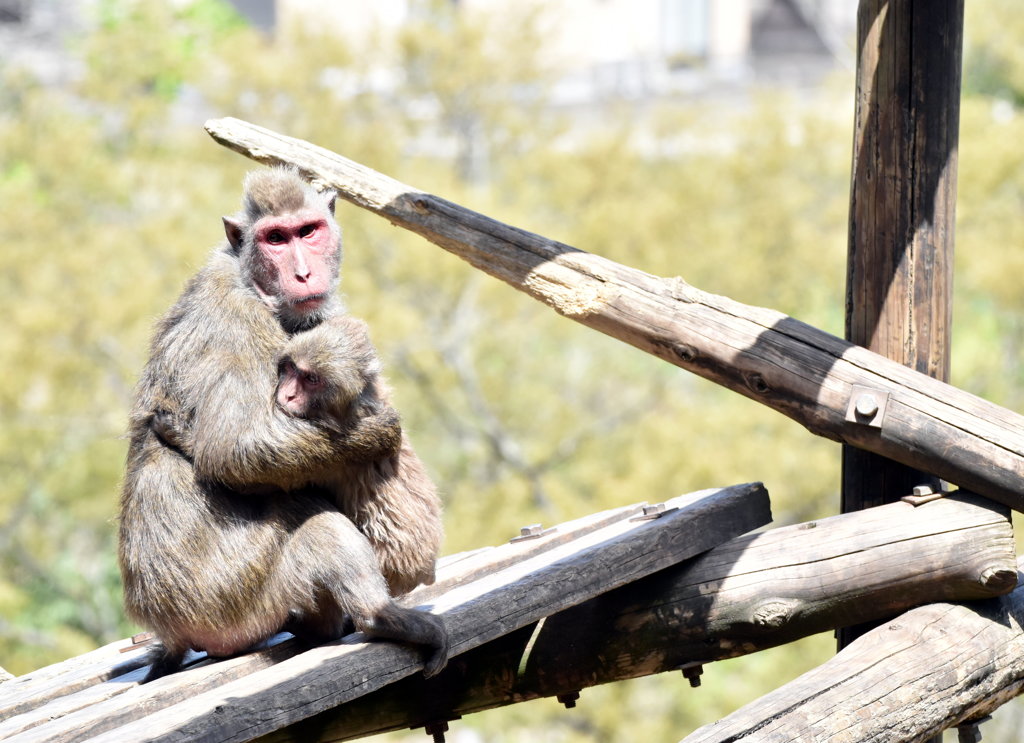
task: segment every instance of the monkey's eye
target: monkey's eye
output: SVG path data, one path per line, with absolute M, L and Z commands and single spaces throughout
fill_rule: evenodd
M 267 234 L 266 239 L 267 242 L 274 245 L 283 244 L 286 240 L 285 236 L 281 231 L 277 230 L 273 230 Z
M 303 372 L 302 374 L 304 381 L 308 386 L 312 387 L 316 387 L 320 385 L 321 379 L 319 375 L 313 372 Z
M 308 224 L 301 227 L 298 232 L 299 236 L 303 238 L 309 237 L 311 235 L 316 231 L 318 225 L 312 224 Z

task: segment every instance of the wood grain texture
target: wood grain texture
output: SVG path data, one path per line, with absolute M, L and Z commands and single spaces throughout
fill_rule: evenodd
M 139 686 L 144 669 L 60 697 L 0 723 L 0 738 L 12 741 L 244 741 L 292 723 L 413 674 L 423 666 L 417 650 L 389 642 L 366 642 L 360 634 L 302 652 L 291 641 L 233 659 L 209 663 Z M 444 616 L 456 655 L 561 610 L 669 566 L 770 521 L 767 491 L 758 483 L 682 495 L 665 503 L 672 511 L 651 522 L 630 520 L 637 508 L 616 509 L 562 525 L 546 537 L 474 553 L 450 564 L 451 576 L 439 575 L 441 583 L 452 579 L 447 590 L 422 608 Z
M 914 609 L 862 636 L 830 661 L 717 722 L 700 729 L 684 739 L 685 743 L 779 743 L 804 740 L 819 743 L 920 743 L 950 727 L 987 714 L 1024 691 L 1024 587 L 1006 596 L 962 605 L 939 603 Z
M 754 652 L 855 621 L 882 618 L 928 602 L 989 597 L 1011 591 L 1017 577 L 1012 532 L 1006 510 L 976 496 L 961 494 L 917 507 L 901 503 L 736 538 L 696 558 L 545 619 L 542 624 L 510 634 L 453 660 L 452 666 L 434 679 L 410 678 L 261 739 L 261 743 L 306 743 L 345 740 L 529 700 L 650 674 L 677 670 L 683 664 L 716 660 Z
M 934 3 L 911 0 L 860 0 L 857 19 L 857 80 L 847 266 L 846 339 L 935 379 L 949 381 L 961 66 L 964 0 Z M 894 502 L 920 484 L 940 489 L 940 478 L 862 448 L 843 446 L 841 512 Z M 841 648 L 871 627 L 859 626 L 841 629 L 837 637 Z
M 448 201 L 410 187 L 322 148 L 232 118 L 207 122 L 207 129 L 217 141 L 263 163 L 292 163 L 317 183 L 337 189 L 342 197 L 424 237 L 572 319 L 725 386 L 797 420 L 814 433 L 886 456 L 1024 510 L 1024 417 L 777 312 L 746 305 L 693 288 L 680 278 L 660 278 L 499 222 Z M 881 429 L 845 420 L 854 385 L 868 386 L 889 399 Z

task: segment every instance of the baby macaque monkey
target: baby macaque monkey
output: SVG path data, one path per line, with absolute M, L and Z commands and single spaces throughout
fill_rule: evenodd
M 316 484 L 328 490 L 339 509 L 366 535 L 376 554 L 391 593 L 398 597 L 422 583 L 434 583 L 434 567 L 443 535 L 440 500 L 428 474 L 403 432 L 400 446 L 390 454 L 367 462 L 342 462 Z M 286 345 L 278 363 L 277 405 L 289 415 L 310 420 L 345 435 L 360 421 L 390 407 L 390 393 L 381 376 L 381 363 L 369 340 L 365 323 L 351 316 L 337 315 L 311 330 L 295 335 Z

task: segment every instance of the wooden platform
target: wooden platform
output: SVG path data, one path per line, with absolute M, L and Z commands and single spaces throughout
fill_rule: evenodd
M 247 741 L 283 728 L 419 672 L 422 664 L 417 650 L 389 642 L 367 642 L 358 634 L 304 652 L 287 634 L 280 634 L 261 649 L 236 658 L 214 662 L 197 653 L 186 670 L 143 686 L 138 684 L 146 672 L 147 648 L 122 641 L 6 682 L 0 688 L 0 741 Z M 768 494 L 758 482 L 680 496 L 654 508 L 640 504 L 599 513 L 493 547 L 446 558 L 439 567 L 437 583 L 410 594 L 408 602 L 445 617 L 456 656 L 524 628 L 537 621 L 690 558 L 770 521 Z

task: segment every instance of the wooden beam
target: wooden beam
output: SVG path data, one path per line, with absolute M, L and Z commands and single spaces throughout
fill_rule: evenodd
M 949 380 L 958 137 L 964 0 L 934 3 L 905 0 L 861 0 L 858 13 L 857 84 L 847 272 L 846 338 L 852 342 L 944 382 Z M 857 447 L 843 446 L 841 511 L 845 512 L 896 501 L 920 484 L 940 489 L 939 478 Z M 840 648 L 869 627 L 852 627 L 839 632 Z
M 143 670 L 55 699 L 42 706 L 0 722 L 0 737 L 13 743 L 91 741 L 232 742 L 247 741 L 417 673 L 423 666 L 418 650 L 392 642 L 367 642 L 360 634 L 295 654 L 296 648 L 277 645 L 267 651 L 189 669 L 138 687 Z M 665 512 L 654 519 L 632 518 L 621 508 L 613 521 L 597 516 L 605 524 L 568 540 L 559 539 L 559 529 L 538 538 L 553 543 L 546 549 L 526 542 L 526 558 L 448 590 L 422 607 L 444 617 L 455 656 L 535 622 L 541 618 L 668 567 L 770 521 L 768 496 L 760 482 L 688 494 L 665 501 Z M 475 559 L 490 560 L 488 553 L 456 563 L 464 575 L 477 574 L 465 564 Z
M 56 719 L 132 688 L 148 671 L 148 646 L 121 640 L 76 657 L 31 672 L 13 679 L 0 696 L 0 722 L 29 713 L 18 721 L 18 730 L 27 729 L 44 721 Z M 436 582 L 429 586 L 422 586 L 403 598 L 403 603 L 413 606 L 427 603 L 441 593 L 545 552 L 615 523 L 635 516 L 643 511 L 641 505 L 634 504 L 585 516 L 560 524 L 541 539 L 517 540 L 501 545 L 443 557 L 438 561 Z M 163 681 L 159 695 L 140 693 L 136 703 L 154 710 L 259 670 L 301 652 L 286 632 L 269 642 L 267 648 L 215 663 L 203 663 L 204 653 L 193 654 L 188 660 L 191 673 L 174 675 Z M 119 722 L 134 719 L 126 704 L 119 710 L 113 702 L 103 713 L 105 724 L 116 726 Z M 0 725 L 0 736 L 13 735 L 13 725 Z M 62 699 L 59 708 L 43 706 L 53 700 Z M 761 515 L 767 523 L 771 516 L 765 510 Z M 117 679 L 115 684 L 103 683 Z
M 448 201 L 410 187 L 320 147 L 234 119 L 207 121 L 206 129 L 220 143 L 264 163 L 292 163 L 320 184 L 337 189 L 342 197 L 420 235 L 575 320 L 725 386 L 797 420 L 813 433 L 885 456 L 956 483 L 1024 511 L 1024 417 L 774 311 L 749 306 L 697 290 L 680 279 L 654 276 L 499 222 Z
M 821 743 L 885 743 L 921 741 L 952 727 L 986 716 L 1024 690 L 1024 587 L 1006 596 L 964 605 L 940 603 L 917 608 L 862 636 L 828 662 L 717 722 L 699 729 L 683 740 L 687 743 L 729 743 L 812 740 Z
M 460 656 L 434 680 L 413 677 L 260 739 L 262 743 L 283 743 L 339 741 L 455 717 L 541 697 L 573 693 L 598 684 L 678 669 L 682 666 L 746 654 L 849 623 L 891 615 L 923 603 L 989 597 L 1011 591 L 1017 578 L 1012 531 L 1006 510 L 976 496 L 961 494 L 917 507 L 900 503 L 733 539 L 696 558 L 558 614 Z
M 937 379 L 949 380 L 954 219 L 955 215 L 964 0 L 924 3 L 907 0 L 861 0 L 858 15 L 858 59 L 847 281 L 847 339 Z

